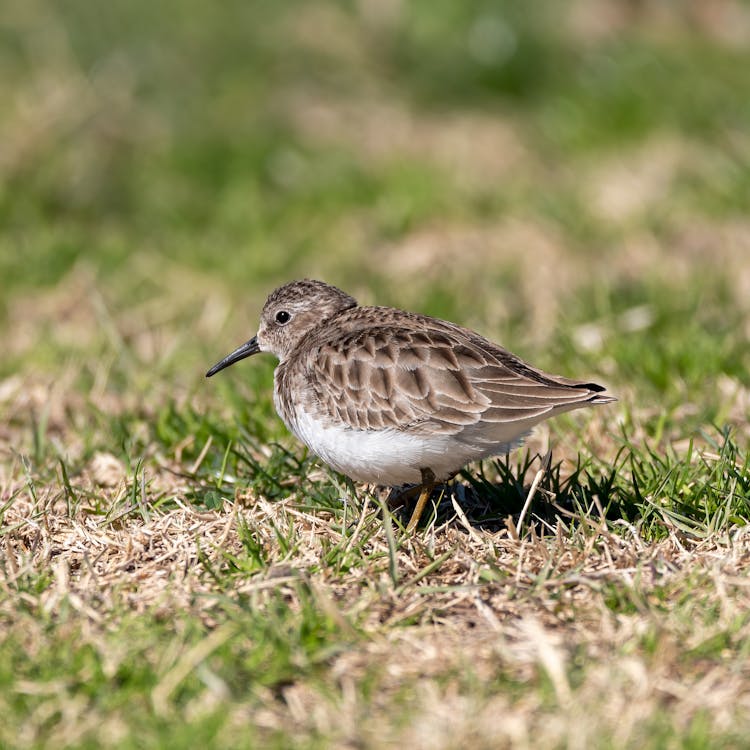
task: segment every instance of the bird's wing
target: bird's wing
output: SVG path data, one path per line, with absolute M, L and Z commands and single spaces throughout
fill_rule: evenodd
M 470 331 L 447 325 L 414 330 L 413 326 L 399 327 L 392 325 L 353 330 L 320 343 L 307 364 L 307 391 L 311 396 L 306 408 L 323 417 L 337 420 L 354 429 L 394 429 L 420 434 L 456 435 L 470 428 L 468 432 L 487 431 L 489 440 L 496 431 L 500 440 L 506 432 L 523 432 L 527 423 L 534 423 L 555 412 L 582 405 L 595 394 L 586 385 L 558 381 L 528 366 L 513 355 Z

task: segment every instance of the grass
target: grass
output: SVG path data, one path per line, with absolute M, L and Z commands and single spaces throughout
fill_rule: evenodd
M 0 76 L 8 93 L 0 118 L 0 276 L 0 339 L 0 747 L 457 747 L 740 747 L 750 731 L 748 580 L 750 349 L 748 186 L 748 16 L 745 4 L 555 3 L 282 3 L 115 3 L 104 16 L 87 3 L 47 1 L 32 5 L 11 1 L 0 30 Z M 301 275 L 326 278 L 366 301 L 415 309 L 474 327 L 545 369 L 607 383 L 618 404 L 553 420 L 510 457 L 468 467 L 451 487 L 436 490 L 423 528 L 407 537 L 401 511 L 386 509 L 387 491 L 357 486 L 329 471 L 290 437 L 273 411 L 271 359 L 257 358 L 207 382 L 207 366 L 253 334 L 261 304 L 273 286 Z

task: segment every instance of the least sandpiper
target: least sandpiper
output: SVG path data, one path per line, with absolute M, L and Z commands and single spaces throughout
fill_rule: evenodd
M 415 529 L 433 486 L 452 477 L 470 461 L 507 453 L 523 439 L 537 423 L 555 415 L 582 407 L 615 401 L 600 384 L 546 374 L 473 331 L 443 320 L 387 307 L 361 307 L 352 296 L 319 280 L 292 281 L 271 293 L 263 307 L 258 333 L 207 371 L 207 378 L 241 359 L 259 352 L 270 352 L 280 359 L 274 375 L 274 404 L 279 415 L 294 434 L 332 468 L 358 481 L 394 487 L 413 483 L 422 489 L 406 530 Z

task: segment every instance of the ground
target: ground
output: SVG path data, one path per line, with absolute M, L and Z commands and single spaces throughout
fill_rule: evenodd
M 262 3 L 114 3 L 106 16 L 84 2 L 11 2 L 4 14 L 0 73 L 7 93 L 0 117 L 0 277 L 0 716 L 2 747 L 418 747 L 732 747 L 745 745 L 750 731 L 749 602 L 750 228 L 750 10 L 741 2 L 574 2 L 566 4 L 356 2 Z M 257 356 L 206 382 L 205 369 L 254 333 L 264 297 L 277 285 L 302 276 L 325 278 L 367 303 L 392 304 L 470 325 L 545 370 L 607 384 L 618 403 L 553 419 L 512 455 L 471 467 L 433 495 L 433 507 L 416 535 L 405 534 L 401 512 L 387 510 L 387 490 L 354 485 L 326 469 L 285 431 L 271 404 L 273 358 Z

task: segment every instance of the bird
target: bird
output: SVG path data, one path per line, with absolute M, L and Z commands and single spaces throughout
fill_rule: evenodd
M 391 487 L 414 485 L 420 494 L 405 531 L 414 532 L 433 488 L 451 478 L 470 462 L 505 454 L 520 444 L 536 424 L 566 411 L 617 401 L 599 384 L 545 373 L 476 332 L 444 320 L 391 307 L 361 306 L 350 294 L 322 281 L 306 279 L 288 282 L 271 293 L 264 304 L 257 333 L 209 369 L 206 378 L 256 353 L 267 352 L 277 356 L 273 393 L 275 409 L 289 430 L 328 466 L 358 482 Z

